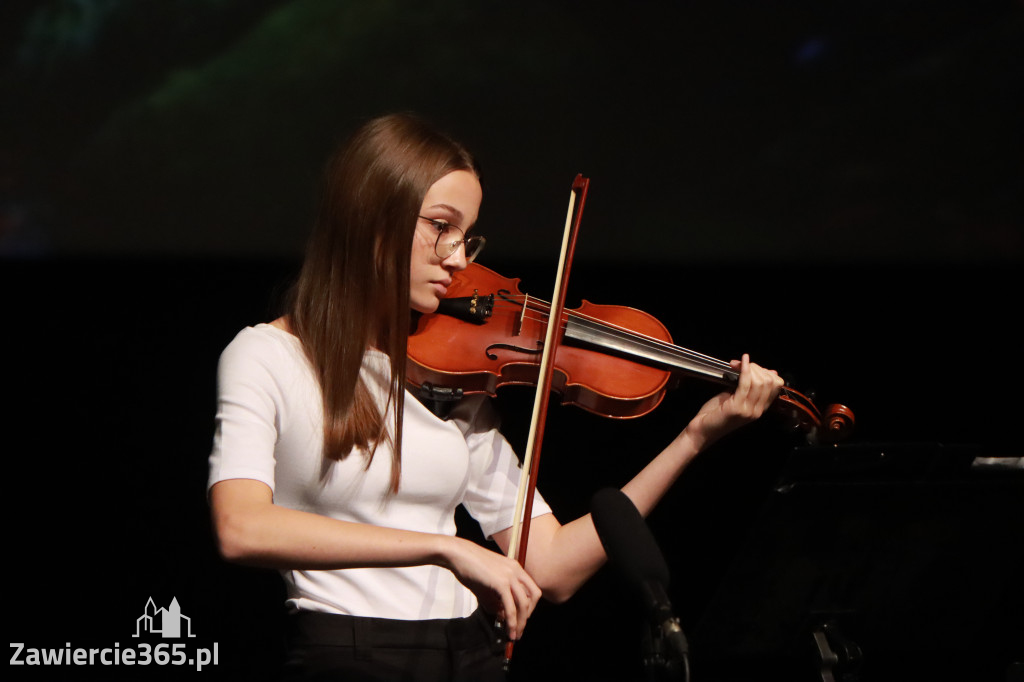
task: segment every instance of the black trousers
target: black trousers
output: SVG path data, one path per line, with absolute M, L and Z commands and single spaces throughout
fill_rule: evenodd
M 479 610 L 466 619 L 411 621 L 357 617 L 304 611 L 289 616 L 289 644 L 283 679 L 289 682 L 335 681 L 440 682 L 445 681 L 504 682 L 503 661 L 505 639 L 490 617 Z

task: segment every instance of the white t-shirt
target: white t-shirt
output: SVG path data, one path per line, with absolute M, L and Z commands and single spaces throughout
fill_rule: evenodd
M 457 406 L 448 422 L 438 418 L 407 392 L 403 428 L 402 475 L 398 494 L 388 497 L 392 451 L 387 443 L 380 444 L 368 469 L 365 452 L 355 451 L 339 463 L 322 458 L 322 406 L 320 388 L 297 337 L 272 325 L 262 324 L 242 330 L 222 353 L 218 370 L 218 406 L 214 444 L 210 459 L 209 487 L 221 480 L 245 478 L 261 481 L 273 490 L 275 504 L 353 522 L 439 534 L 455 535 L 454 509 L 462 503 L 488 536 L 511 526 L 521 467 L 510 445 L 497 430 L 496 418 L 486 397 L 467 397 Z M 336 570 L 283 570 L 290 608 L 406 620 L 466 617 L 478 606 L 475 598 L 448 570 L 434 565 L 397 568 L 367 568 Z M 365 354 L 361 375 L 383 408 L 391 370 L 387 356 L 373 349 Z M 533 517 L 551 512 L 539 492 L 534 501 Z M 385 423 L 394 424 L 390 410 Z

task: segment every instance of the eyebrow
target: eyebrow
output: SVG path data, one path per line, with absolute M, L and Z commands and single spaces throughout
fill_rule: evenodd
M 427 208 L 434 209 L 440 209 L 448 211 L 452 216 L 453 222 L 457 225 L 461 225 L 465 217 L 461 211 L 450 205 L 442 203 L 430 206 Z

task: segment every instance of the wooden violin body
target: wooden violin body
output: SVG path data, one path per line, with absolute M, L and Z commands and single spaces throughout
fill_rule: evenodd
M 504 385 L 536 385 L 539 361 L 549 320 L 549 304 L 520 292 L 518 279 L 508 279 L 476 263 L 464 270 L 455 274 L 447 295 L 436 313 L 421 316 L 408 342 L 408 376 L 411 384 L 460 389 L 466 393 L 494 393 Z M 739 374 L 730 364 L 674 345 L 670 334 L 661 322 L 645 312 L 624 306 L 600 305 L 584 301 L 580 307 L 562 314 L 552 385 L 564 404 L 572 404 L 608 418 L 631 418 L 647 414 L 661 402 L 667 389 L 675 385 L 680 374 L 728 386 L 734 386 Z M 808 397 L 786 387 L 774 406 L 814 440 L 836 441 L 846 436 L 853 429 L 853 412 L 841 405 L 831 405 L 823 414 Z
M 547 322 L 546 306 L 540 312 L 534 308 L 543 304 L 539 300 L 534 304 L 518 290 L 519 279 L 507 279 L 479 264 L 471 264 L 467 270 L 455 274 L 447 300 L 456 301 L 477 298 L 476 311 L 483 316 L 480 324 L 451 312 L 423 316 L 409 340 L 409 376 L 417 385 L 426 382 L 442 386 L 457 386 L 467 393 L 485 392 L 493 396 L 498 388 L 508 385 L 535 385 Z M 573 404 L 605 417 L 626 418 L 646 414 L 658 405 L 673 378 L 671 372 L 610 355 L 601 358 L 601 371 L 595 371 L 593 350 L 568 344 L 563 340 L 556 357 L 552 390 L 560 395 L 563 404 Z M 596 305 L 585 301 L 577 311 L 665 341 L 671 341 L 668 330 L 652 316 L 632 308 Z

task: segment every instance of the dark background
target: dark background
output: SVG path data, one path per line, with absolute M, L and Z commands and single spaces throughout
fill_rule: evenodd
M 681 344 L 726 359 L 744 352 L 857 413 L 853 444 L 795 461 L 801 440 L 764 422 L 735 435 L 695 463 L 648 521 L 671 567 L 673 602 L 694 647 L 695 679 L 817 678 L 806 618 L 832 612 L 865 651 L 864 679 L 1001 679 L 1021 653 L 1020 475 L 966 469 L 974 455 L 1020 457 L 1019 272 L 1024 244 L 1020 118 L 1024 69 L 1024 9 L 1019 2 L 639 3 L 610 12 L 579 3 L 247 1 L 6 2 L 2 11 L 3 88 L 0 92 L 0 281 L 5 301 L 3 451 L 15 469 L 7 480 L 10 639 L 33 647 L 126 647 L 148 597 L 163 607 L 176 597 L 197 632 L 196 647 L 219 643 L 221 662 L 203 677 L 269 679 L 280 656 L 280 586 L 275 574 L 222 564 L 210 539 L 204 495 L 218 353 L 242 326 L 269 319 L 298 262 L 321 164 L 334 144 L 364 119 L 390 110 L 417 110 L 466 142 L 483 161 L 485 198 L 479 229 L 490 240 L 481 262 L 521 281 L 525 291 L 547 297 L 571 179 L 582 171 L 592 182 L 568 299 L 638 306 L 660 318 Z M 621 484 L 676 433 L 712 389 L 688 383 L 645 418 L 620 423 L 553 406 L 540 484 L 561 519 L 584 513 L 596 488 Z M 512 664 L 516 679 L 640 679 L 637 602 L 613 572 L 603 569 L 571 602 L 539 610 Z M 10 674 L 37 679 L 177 678 L 194 671 L 154 668 L 8 668 Z M 511 442 L 521 447 L 531 394 L 510 388 L 499 400 Z M 774 492 L 781 477 L 799 482 L 789 493 Z

